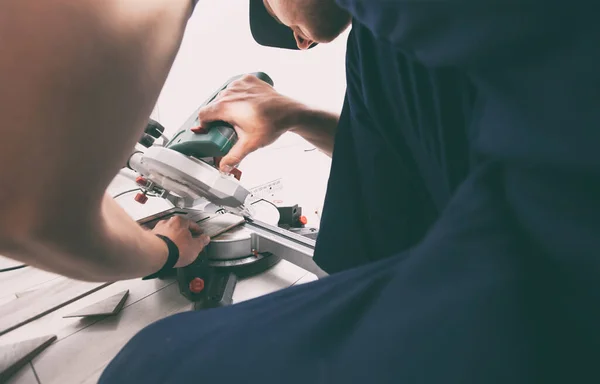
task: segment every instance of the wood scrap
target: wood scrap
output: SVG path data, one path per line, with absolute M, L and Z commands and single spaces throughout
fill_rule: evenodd
M 104 368 L 130 339 L 146 326 L 173 314 L 190 310 L 193 305 L 181 295 L 177 284 L 173 284 L 131 305 L 117 317 L 106 317 L 88 327 L 60 340 L 47 351 L 32 362 L 41 383 L 48 384 L 83 383 L 95 383 Z M 307 272 L 292 264 L 283 260 L 266 273 L 239 281 L 234 296 L 234 302 L 244 301 L 288 287 L 301 279 Z
M 0 302 L 4 303 L 19 296 L 17 293 L 28 290 L 32 290 L 60 277 L 59 275 L 28 266 L 27 268 L 6 272 L 0 274 Z
M 64 318 L 77 317 L 86 317 L 109 316 L 115 315 L 119 313 L 123 307 L 129 294 L 129 290 L 126 290 L 103 300 L 81 309 L 73 313 L 63 316 Z
M 57 275 L 55 278 L 33 286 L 28 288 L 28 289 L 21 291 L 15 293 L 15 297 L 18 298 L 22 298 L 29 295 L 36 293 L 43 292 L 43 290 L 47 289 L 61 280 L 65 279 L 65 278 Z
M 56 335 L 51 335 L 23 341 L 16 343 L 0 346 L 0 383 L 6 382 L 8 378 L 17 372 L 31 361 L 36 356 L 40 353 L 56 340 Z
M 94 283 L 78 281 L 65 278 L 44 290 L 9 302 L 0 307 L 0 336 L 19 327 L 45 315 L 111 284 L 112 283 Z
M 48 384 L 82 383 L 91 381 L 90 377 L 97 377 L 106 366 L 127 342 L 142 329 L 150 324 L 173 314 L 190 310 L 192 304 L 180 294 L 177 284 L 171 285 L 131 305 L 117 317 L 106 317 L 90 326 L 68 337 L 61 340 L 45 353 L 34 360 L 33 365 L 41 383 Z
M 5 343 L 18 341 L 48 334 L 55 334 L 58 338 L 58 342 L 106 318 L 107 317 L 64 318 L 64 316 L 86 307 L 125 290 L 129 290 L 129 294 L 121 312 L 120 318 L 125 309 L 139 301 L 174 283 L 174 279 L 157 279 L 145 281 L 138 279 L 118 281 L 96 292 L 92 293 L 27 324 L 24 325 L 0 337 L 0 340 Z
M 17 372 L 10 377 L 7 382 L 2 384 L 40 384 L 33 369 L 31 362 L 29 362 Z
M 242 217 L 237 215 L 227 213 L 212 216 L 209 218 L 198 223 L 204 233 L 211 238 L 217 237 L 218 235 L 222 234 L 239 225 L 243 224 L 246 220 Z

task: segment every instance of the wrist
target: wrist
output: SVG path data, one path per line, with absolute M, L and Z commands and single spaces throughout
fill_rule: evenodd
M 287 131 L 295 133 L 301 135 L 309 131 L 315 127 L 315 123 L 318 119 L 318 111 L 307 106 L 303 105 L 298 105 L 289 109 L 291 111 L 288 116 L 286 122 L 285 126 L 287 127 Z
M 290 119 L 290 127 L 288 131 L 298 134 L 301 136 L 312 136 L 312 132 L 325 130 L 327 131 L 334 130 L 337 125 L 339 118 L 337 115 L 324 111 L 312 108 L 302 105 L 294 110 Z
M 147 267 L 144 272 L 144 276 L 146 276 L 157 272 L 164 266 L 168 259 L 169 254 L 169 250 L 167 244 L 153 233 L 149 231 L 146 231 L 146 235 L 144 241 L 146 241 L 149 246 L 150 255 L 149 259 L 149 263 Z

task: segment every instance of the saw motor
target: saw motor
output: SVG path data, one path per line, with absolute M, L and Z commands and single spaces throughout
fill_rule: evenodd
M 149 144 L 147 150 L 134 153 L 129 160 L 128 167 L 137 172 L 141 176 L 136 180 L 144 190 L 143 195 L 149 192 L 168 199 L 176 206 L 181 208 L 197 206 L 207 201 L 232 213 L 245 216 L 251 216 L 251 210 L 246 202 L 250 193 L 240 182 L 241 172 L 237 169 L 233 169 L 230 174 L 224 174 L 218 170 L 220 159 L 228 153 L 238 140 L 237 134 L 233 126 L 226 122 L 218 121 L 201 128 L 198 116 L 199 110 L 214 101 L 221 91 L 225 90 L 232 82 L 244 76 L 239 75 L 229 79 L 202 104 L 194 112 L 172 138 L 163 145 L 152 145 L 147 136 L 153 132 L 163 136 L 164 129 L 155 121 L 151 120 L 144 136 L 144 143 Z M 250 73 L 273 87 L 273 81 L 268 75 L 262 72 Z M 141 202 L 145 202 L 145 198 L 140 198 Z

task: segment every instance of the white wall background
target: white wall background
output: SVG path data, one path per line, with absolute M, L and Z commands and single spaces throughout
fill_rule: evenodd
M 341 111 L 345 89 L 344 59 L 347 33 L 331 44 L 317 46 L 309 51 L 292 51 L 262 47 L 255 43 L 250 33 L 247 0 L 200 0 L 188 26 L 180 51 L 160 97 L 154 115 L 166 128 L 169 133 L 176 131 L 195 109 L 221 85 L 232 76 L 248 72 L 263 71 L 271 76 L 278 91 L 312 106 L 334 112 Z M 242 181 L 250 188 L 278 178 L 283 178 L 285 202 L 302 204 L 306 214 L 320 209 L 324 197 L 330 164 L 329 158 L 317 151 L 305 152 L 313 147 L 294 134 L 287 134 L 274 144 L 248 157 L 241 165 L 243 173 Z M 308 218 L 312 225 L 317 224 L 315 219 Z

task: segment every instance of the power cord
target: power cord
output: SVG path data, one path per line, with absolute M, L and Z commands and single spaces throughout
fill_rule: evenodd
M 140 191 L 141 191 L 141 188 L 134 188 L 136 189 L 132 189 L 121 192 L 111 197 L 114 199 L 115 199 L 124 195 L 135 192 Z
M 115 199 L 124 195 L 135 192 L 142 191 L 142 189 L 140 188 L 134 188 L 136 189 L 132 189 L 121 192 L 111 197 L 114 199 Z M 150 192 L 146 192 L 146 195 L 150 197 L 158 197 L 161 195 L 156 193 Z
M 27 267 L 27 265 L 25 264 L 21 265 L 6 268 L 2 269 L 0 269 L 0 273 L 8 272 L 20 269 Z
M 263 201 L 271 205 L 277 209 L 278 209 L 277 205 L 276 205 L 272 202 L 263 198 L 257 200 L 250 204 L 253 205 L 259 202 Z

